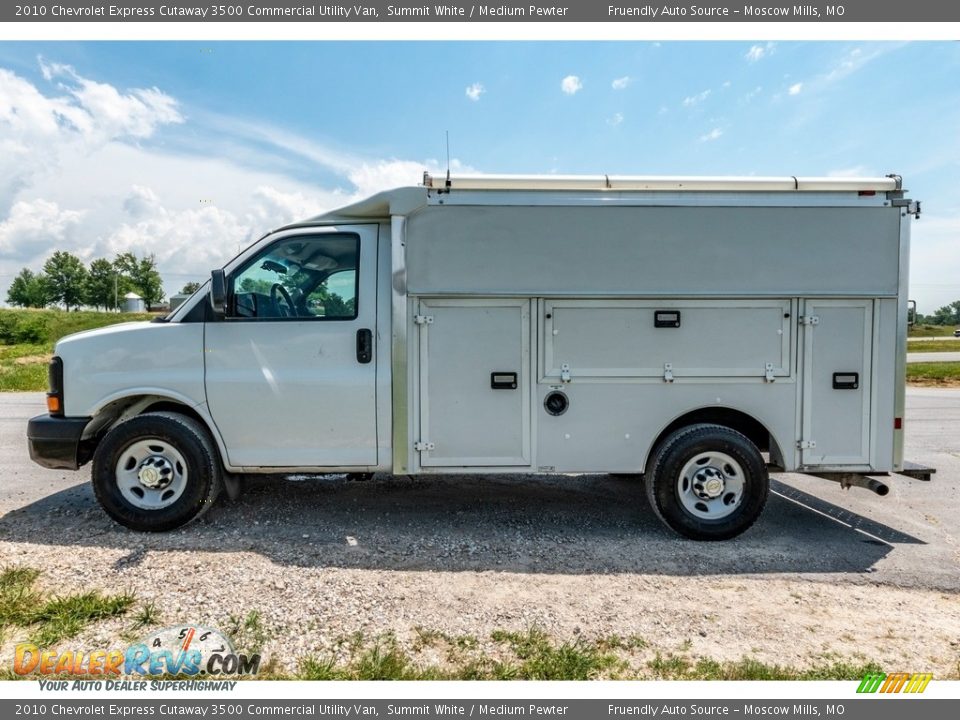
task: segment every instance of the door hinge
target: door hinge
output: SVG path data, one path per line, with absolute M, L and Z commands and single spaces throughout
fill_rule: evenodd
M 414 315 L 414 321 L 416 325 L 432 324 L 434 321 L 434 317 L 431 315 Z
M 435 449 L 435 444 L 431 442 L 418 441 L 414 443 L 414 449 L 418 452 L 431 451 Z
M 820 321 L 819 316 L 815 315 L 808 315 L 804 316 L 799 316 L 799 325 L 818 325 Z
M 915 219 L 919 219 L 921 212 L 921 202 L 904 198 L 896 198 L 891 201 L 891 206 L 905 208 L 905 214 L 914 215 Z
M 765 363 L 765 381 L 771 383 L 775 381 L 774 371 L 774 367 L 773 363 Z
M 571 371 L 569 363 L 563 363 L 561 366 L 561 371 L 560 378 L 563 383 L 571 383 Z
M 663 376 L 663 380 L 668 383 L 674 383 L 673 368 L 672 363 L 665 363 L 664 366 Z
M 801 440 L 797 442 L 797 448 L 801 450 L 812 449 L 816 448 L 816 442 L 811 440 Z

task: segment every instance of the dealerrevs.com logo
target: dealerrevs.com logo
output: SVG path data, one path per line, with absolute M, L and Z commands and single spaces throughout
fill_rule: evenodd
M 857 689 L 857 693 L 882 693 L 886 694 L 899 693 L 909 693 L 914 694 L 923 693 L 933 676 L 931 673 L 908 673 L 903 672 L 890 674 L 880 673 L 867 673 Z
M 194 677 L 201 676 L 252 676 L 258 672 L 261 659 L 259 654 L 246 655 L 236 652 L 231 641 L 219 631 L 199 626 L 188 625 L 167 627 L 124 649 L 95 650 L 90 652 L 75 650 L 54 651 L 42 649 L 32 643 L 22 643 L 15 646 L 13 670 L 17 675 L 148 676 L 171 675 Z

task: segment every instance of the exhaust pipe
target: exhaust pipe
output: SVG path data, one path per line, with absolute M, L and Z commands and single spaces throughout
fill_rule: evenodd
M 880 496 L 886 496 L 889 492 L 889 486 L 886 484 L 876 479 L 869 477 L 861 477 L 865 481 L 864 484 L 860 486 L 870 490 Z
M 882 497 L 888 495 L 889 491 L 889 486 L 884 482 L 874 477 L 853 473 L 818 473 L 817 476 L 840 483 L 842 488 L 847 489 L 854 486 L 867 489 Z

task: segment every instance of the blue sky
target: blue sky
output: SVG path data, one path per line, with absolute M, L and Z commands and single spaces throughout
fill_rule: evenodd
M 52 249 L 68 249 L 87 258 L 129 250 L 156 253 L 170 293 L 206 272 L 270 227 L 322 211 L 390 185 L 416 183 L 425 167 L 437 171 L 444 162 L 444 130 L 449 130 L 455 166 L 473 171 L 531 173 L 799 175 L 902 174 L 913 197 L 923 199 L 925 214 L 915 226 L 911 293 L 925 313 L 960 296 L 960 44 L 939 42 L 889 43 L 831 42 L 365 42 L 90 42 L 0 43 L 0 298 L 20 266 L 38 267 Z

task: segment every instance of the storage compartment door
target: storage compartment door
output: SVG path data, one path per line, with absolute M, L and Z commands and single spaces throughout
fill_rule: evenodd
M 425 466 L 530 466 L 529 349 L 530 304 L 528 300 L 505 299 L 432 299 L 419 302 L 420 424 L 420 465 Z
M 872 337 L 872 300 L 807 300 L 804 312 L 803 432 L 801 461 L 804 466 L 827 465 L 865 465 L 869 463 L 870 449 L 870 433 L 869 429 Z
M 792 313 L 790 299 L 696 300 L 628 300 L 548 299 L 544 301 L 543 330 L 544 366 L 542 381 L 557 383 L 561 381 L 564 364 L 574 381 L 605 378 L 662 377 L 668 365 L 674 377 L 788 377 L 791 372 L 790 360 Z

